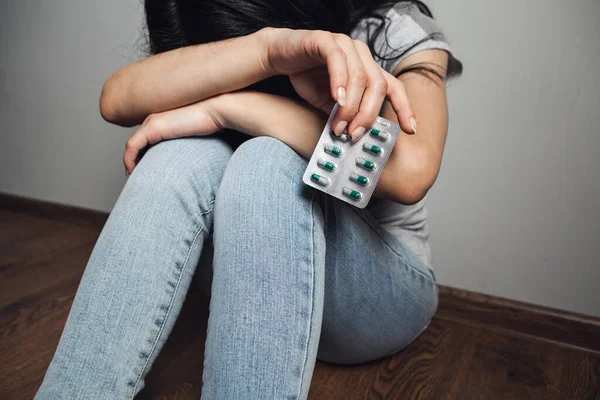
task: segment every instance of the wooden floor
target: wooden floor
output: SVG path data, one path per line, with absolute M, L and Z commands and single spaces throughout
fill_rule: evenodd
M 343 367 L 318 363 L 311 386 L 310 399 L 600 399 L 600 337 L 593 337 L 599 331 L 584 318 L 576 319 L 569 326 L 561 324 L 553 313 L 546 313 L 542 322 L 527 330 L 521 328 L 532 324 L 528 314 L 504 308 L 489 299 L 466 313 L 461 305 L 461 297 L 445 287 L 441 292 L 440 308 L 429 328 L 410 346 L 393 357 L 360 366 Z M 80 279 L 100 229 L 101 223 L 56 220 L 0 208 L 0 399 L 32 399 L 53 355 Z M 208 310 L 207 303 L 197 285 L 193 285 L 174 330 L 147 379 L 147 385 L 137 399 L 196 399 L 200 398 L 203 351 Z

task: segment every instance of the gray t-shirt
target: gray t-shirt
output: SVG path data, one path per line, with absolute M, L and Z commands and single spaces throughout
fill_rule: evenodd
M 385 12 L 386 24 L 374 43 L 375 53 L 383 57 L 374 56 L 376 61 L 387 71 L 391 73 L 404 58 L 419 51 L 427 49 L 441 49 L 447 51 L 450 57 L 447 74 L 448 79 L 459 76 L 462 72 L 462 64 L 453 55 L 449 45 L 435 20 L 422 13 L 415 4 L 408 2 L 399 2 Z M 433 265 L 429 240 L 428 214 L 425 204 L 427 195 L 421 201 L 413 205 L 404 205 L 380 198 L 372 198 L 368 207 L 373 216 L 384 228 L 412 250 L 427 267 L 433 270 Z M 365 41 L 382 22 L 376 18 L 365 18 L 359 22 L 350 35 L 354 39 Z M 401 58 L 396 56 L 410 48 Z

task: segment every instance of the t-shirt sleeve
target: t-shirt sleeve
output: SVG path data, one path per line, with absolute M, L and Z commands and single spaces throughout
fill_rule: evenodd
M 462 64 L 455 56 L 449 43 L 437 22 L 432 18 L 422 12 L 416 4 L 409 2 L 399 2 L 384 12 L 385 24 L 379 34 L 375 35 L 374 50 L 374 58 L 385 70 L 391 73 L 403 59 L 422 50 L 433 49 L 439 49 L 447 51 L 449 55 L 449 60 L 447 74 L 447 80 L 462 75 Z M 377 18 L 370 17 L 360 21 L 351 34 L 353 38 L 367 42 L 368 38 L 372 37 L 383 21 Z

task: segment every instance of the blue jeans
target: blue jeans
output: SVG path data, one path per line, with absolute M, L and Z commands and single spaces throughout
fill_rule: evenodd
M 301 180 L 307 161 L 277 139 L 264 137 L 249 139 L 235 150 L 218 135 L 164 141 L 149 149 L 127 182 L 97 242 L 84 272 L 56 352 L 35 399 L 132 399 L 144 386 L 144 379 L 171 332 L 194 276 L 210 283 L 210 309 L 204 361 L 202 399 L 306 399 L 316 359 L 341 364 L 360 363 L 390 355 L 405 347 L 427 327 L 436 309 L 438 294 L 433 273 L 404 245 L 379 227 L 368 211 L 355 208 L 307 187 Z M 214 252 L 212 265 L 197 267 L 202 250 L 212 241 Z

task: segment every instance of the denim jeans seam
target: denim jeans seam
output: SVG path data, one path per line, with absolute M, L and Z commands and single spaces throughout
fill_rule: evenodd
M 298 390 L 298 399 L 302 392 L 304 381 L 304 377 L 306 370 L 306 366 L 308 361 L 310 341 L 311 341 L 312 329 L 312 323 L 314 315 L 315 299 L 315 252 L 314 250 L 315 246 L 314 211 L 316 199 L 315 194 L 312 193 L 311 207 L 310 212 L 310 221 L 311 225 L 310 234 L 310 259 L 311 263 L 310 267 L 312 271 L 312 278 L 311 309 L 310 315 L 308 319 L 308 333 L 306 343 L 306 348 L 302 367 L 302 371 L 300 375 L 300 384 Z
M 400 253 L 392 246 L 388 242 L 378 229 L 372 225 L 371 221 L 364 217 L 363 214 L 353 207 L 353 211 L 357 213 L 357 214 L 382 240 L 385 245 L 395 254 L 404 261 L 405 265 L 406 265 L 410 268 L 426 278 L 435 286 L 435 279 L 425 273 L 417 268 L 416 268 Z
M 200 211 L 199 217 L 201 217 L 212 212 L 215 200 L 214 198 L 208 203 L 209 207 L 208 210 L 204 210 L 200 209 L 201 213 Z M 204 223 L 201 224 L 203 225 L 202 228 L 204 225 Z
M 177 284 L 172 293 L 168 308 L 158 333 L 155 338 L 152 347 L 140 372 L 135 382 L 135 384 L 132 388 L 132 392 L 131 399 L 133 400 L 135 396 L 137 386 L 144 372 L 148 366 L 149 361 L 153 355 L 156 349 L 156 346 L 162 334 L 171 310 L 177 292 L 180 286 L 182 276 L 188 265 L 192 247 L 194 246 L 199 235 L 202 230 L 206 225 L 202 220 L 196 230 L 193 236 L 193 240 L 189 245 L 177 282 Z M 199 218 L 211 212 L 214 204 L 214 198 L 209 204 L 209 209 L 200 213 Z

